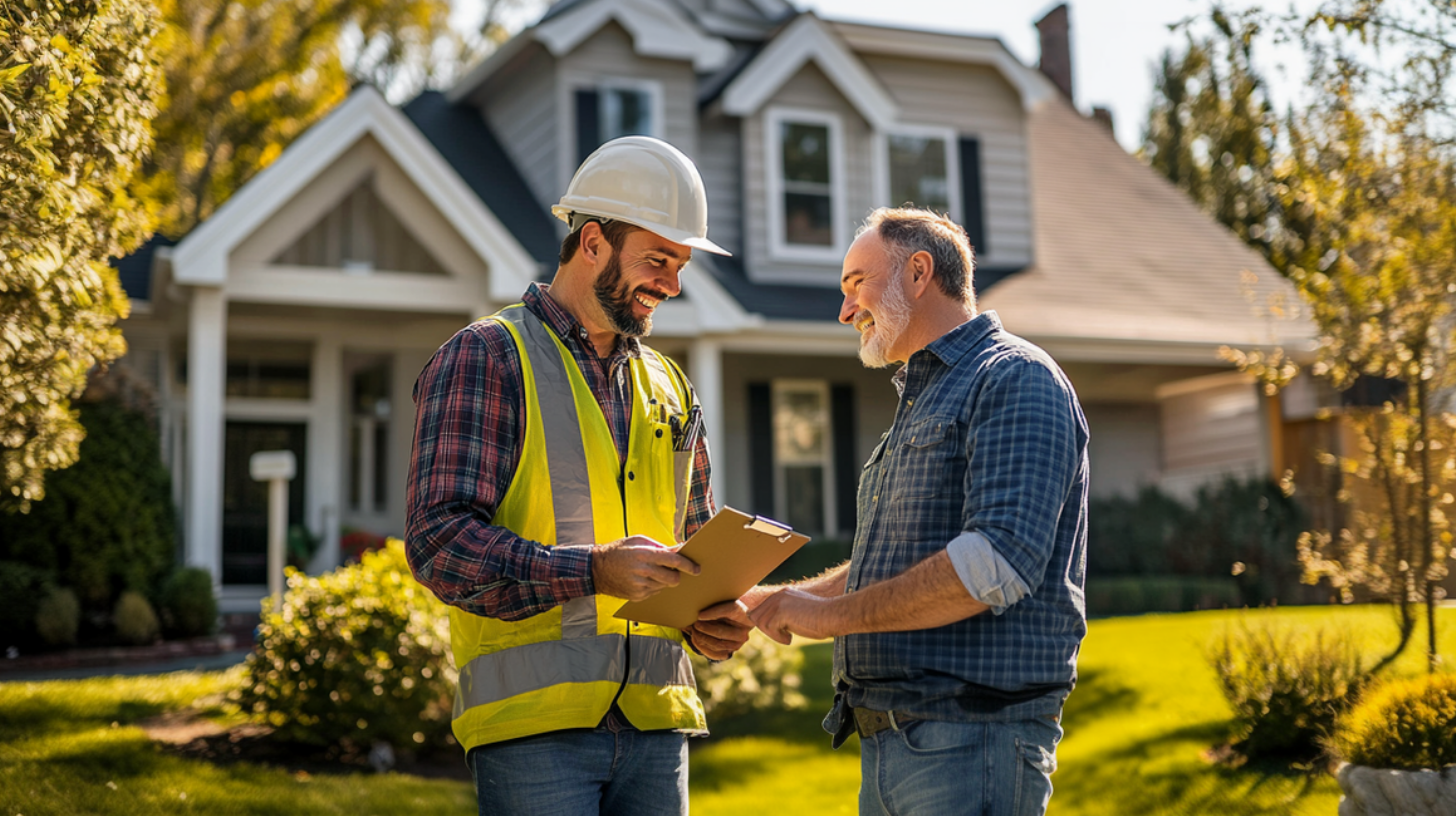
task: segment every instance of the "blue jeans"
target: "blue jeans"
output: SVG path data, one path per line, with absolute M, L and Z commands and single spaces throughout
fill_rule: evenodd
M 639 816 L 685 816 L 688 812 L 688 750 L 685 735 L 669 731 L 640 731 L 613 723 L 593 729 L 568 730 L 473 748 L 466 758 L 475 780 L 480 816 Z
M 1048 717 L 1008 722 L 952 722 L 921 720 L 909 722 L 900 730 L 885 730 L 861 741 L 862 782 L 859 797 L 859 813 L 863 816 L 942 816 L 953 813 L 968 816 L 1040 816 L 1045 813 L 1052 791 L 1050 776 L 1056 767 L 1055 748 L 1063 733 L 1059 724 Z

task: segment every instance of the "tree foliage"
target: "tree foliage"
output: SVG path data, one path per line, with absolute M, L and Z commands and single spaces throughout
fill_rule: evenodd
M 132 251 L 151 233 L 151 214 L 133 194 L 132 181 L 152 142 L 148 122 L 154 114 L 160 76 L 151 54 L 156 21 L 152 4 L 139 0 L 0 0 L 0 508 L 22 510 L 43 496 L 44 473 L 73 463 L 83 432 L 68 401 L 84 389 L 89 370 L 120 355 L 125 347 L 115 323 L 129 308 L 108 259 Z
M 407 98 L 428 85 L 447 81 L 505 37 L 501 14 L 537 4 L 540 0 L 487 0 L 479 35 L 464 35 L 449 26 L 449 0 L 161 0 L 165 28 L 159 43 L 164 59 L 168 90 L 155 125 L 158 147 L 146 170 L 146 194 L 160 204 L 160 232 L 176 239 L 210 215 L 253 175 L 273 162 L 291 142 L 346 97 L 352 85 L 368 82 L 394 98 Z
M 1196 34 L 1192 20 L 1182 25 L 1187 44 L 1182 52 L 1164 51 L 1155 75 L 1154 98 L 1144 131 L 1141 155 L 1152 167 L 1190 195 L 1207 212 L 1267 256 L 1271 253 L 1271 222 L 1276 204 L 1269 194 L 1279 130 L 1265 82 L 1253 63 L 1253 48 L 1263 25 L 1256 15 L 1231 16 L 1216 8 L 1211 16 L 1212 32 Z

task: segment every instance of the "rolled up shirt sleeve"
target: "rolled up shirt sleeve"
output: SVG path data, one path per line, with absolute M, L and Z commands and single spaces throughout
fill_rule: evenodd
M 999 616 L 1029 593 L 1029 588 L 1007 561 L 998 554 L 986 536 L 974 531 L 960 534 L 947 545 L 947 551 L 957 575 L 971 596 L 990 607 L 992 613 Z

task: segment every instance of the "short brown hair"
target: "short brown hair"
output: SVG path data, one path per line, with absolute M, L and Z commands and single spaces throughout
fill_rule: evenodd
M 561 245 L 559 257 L 559 264 L 563 266 L 573 258 L 579 248 L 581 237 L 581 227 L 594 221 L 600 224 L 603 236 L 614 251 L 621 249 L 625 238 L 633 232 L 641 228 L 627 222 L 607 219 L 590 218 L 565 238 Z
M 933 276 L 940 290 L 948 296 L 975 305 L 975 295 L 973 287 L 974 253 L 965 230 L 947 217 L 929 210 L 916 208 L 880 208 L 871 212 L 855 236 L 874 230 L 886 244 L 896 268 L 900 268 L 916 252 L 925 251 L 931 256 L 933 263 Z

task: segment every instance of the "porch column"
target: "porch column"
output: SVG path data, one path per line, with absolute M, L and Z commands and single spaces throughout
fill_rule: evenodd
M 336 336 L 324 335 L 318 337 L 314 345 L 311 366 L 310 389 L 312 406 L 306 444 L 307 458 L 307 508 L 305 519 L 311 530 L 320 536 L 319 549 L 309 563 L 309 572 L 316 573 L 331 570 L 339 564 L 339 532 L 340 512 L 346 493 L 344 489 L 345 444 L 352 427 L 345 406 L 350 385 L 343 373 L 342 344 Z
M 196 286 L 192 289 L 189 316 L 187 374 L 187 485 L 185 556 L 187 564 L 209 570 L 216 584 L 221 584 L 223 450 L 227 303 L 221 287 Z
M 722 349 L 719 341 L 708 339 L 697 339 L 692 342 L 689 354 L 689 374 L 703 411 L 710 451 L 714 457 L 711 481 L 715 504 L 722 508 L 724 501 L 724 468 L 726 453 L 724 439 Z

